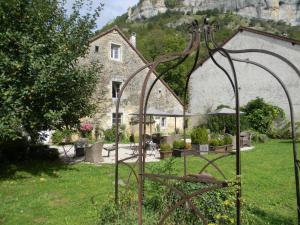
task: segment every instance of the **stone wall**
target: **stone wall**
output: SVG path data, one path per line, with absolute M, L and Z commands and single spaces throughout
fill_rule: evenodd
M 130 75 L 141 67 L 145 65 L 145 62 L 138 56 L 137 52 L 133 50 L 125 39 L 121 36 L 117 30 L 113 30 L 105 35 L 91 42 L 89 54 L 81 61 L 85 63 L 92 62 L 100 62 L 103 66 L 102 72 L 99 76 L 99 81 L 97 85 L 97 91 L 93 97 L 99 100 L 98 109 L 93 119 L 94 123 L 99 124 L 101 128 L 106 129 L 112 127 L 112 115 L 115 111 L 116 99 L 112 98 L 112 81 L 118 81 L 124 83 Z M 122 123 L 126 125 L 129 132 L 133 127 L 135 132 L 137 127 L 138 126 L 131 126 L 130 121 L 133 116 L 129 114 L 137 113 L 140 96 L 143 81 L 149 69 L 147 68 L 136 76 L 129 84 L 125 90 L 121 102 L 120 113 L 123 113 Z M 151 94 L 149 104 L 149 108 L 154 108 L 166 112 L 170 112 L 176 109 L 182 111 L 182 105 L 169 89 L 159 80 L 156 85 Z M 112 60 L 110 56 L 111 46 L 112 43 L 121 46 L 121 61 Z M 173 119 L 168 119 L 167 123 L 168 125 L 165 130 L 160 130 L 167 132 L 174 132 L 174 126 Z M 150 83 L 157 77 L 153 74 L 151 74 Z M 179 119 L 177 126 L 178 128 L 182 128 L 182 123 Z M 99 53 L 94 52 L 95 46 L 99 46 Z M 106 90 L 105 96 L 101 95 L 101 91 Z
M 191 97 L 190 108 L 193 114 L 200 114 L 204 115 L 209 110 L 215 110 L 218 105 L 222 104 L 234 107 L 234 96 L 233 91 L 228 80 L 222 71 L 216 67 L 214 63 L 209 59 L 192 74 L 190 85 L 190 91 Z M 257 97 L 263 97 L 266 101 L 276 105 L 284 109 L 288 117 L 289 115 L 289 108 L 287 99 L 283 90 L 276 80 L 269 74 L 263 70 L 255 66 L 248 64 L 235 62 L 239 85 L 241 105 L 245 105 L 248 101 Z M 246 49 L 250 48 L 263 49 L 273 51 L 285 57 L 294 63 L 300 71 L 300 47 L 299 45 L 258 34 L 246 31 L 239 33 L 224 46 L 228 49 Z M 288 88 L 293 102 L 296 120 L 300 121 L 300 80 L 292 69 L 280 60 L 273 57 L 257 53 L 249 53 L 245 54 L 234 54 L 234 57 L 253 60 L 266 66 L 278 75 Z M 229 71 L 231 72 L 227 59 L 216 53 L 214 58 Z M 194 123 L 199 122 L 195 119 Z

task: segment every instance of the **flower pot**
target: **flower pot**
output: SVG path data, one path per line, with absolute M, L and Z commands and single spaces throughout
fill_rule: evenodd
M 85 148 L 85 161 L 93 163 L 99 163 L 104 161 L 102 155 L 103 143 L 101 142 L 96 142 L 96 143 Z
M 210 151 L 213 151 L 217 153 L 225 153 L 226 151 L 226 146 L 210 146 Z
M 172 156 L 172 151 L 160 151 L 160 159 L 163 159 L 168 158 Z
M 200 144 L 202 145 L 198 144 L 192 144 L 192 149 L 194 150 L 195 154 L 208 154 L 209 148 L 208 144 Z
M 226 146 L 226 152 L 232 152 L 233 148 L 233 145 L 231 144 L 227 145 Z
M 175 157 L 183 157 L 185 155 L 195 155 L 195 151 L 194 150 L 186 149 L 173 149 L 173 154 L 171 154 Z

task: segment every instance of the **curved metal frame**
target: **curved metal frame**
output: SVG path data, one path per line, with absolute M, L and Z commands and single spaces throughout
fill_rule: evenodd
M 185 124 L 186 118 L 188 86 L 191 76 L 199 62 L 198 62 L 200 46 L 200 35 L 198 22 L 194 21 L 192 25 L 191 40 L 187 47 L 184 51 L 165 55 L 142 67 L 135 72 L 126 80 L 118 94 L 116 109 L 116 117 L 118 117 L 121 99 L 125 89 L 135 76 L 145 69 L 149 69 L 144 79 L 140 95 L 139 106 L 139 138 L 138 154 L 121 160 L 118 159 L 119 141 L 119 121 L 117 121 L 116 126 L 115 185 L 115 203 L 118 204 L 119 198 L 118 194 L 119 190 L 118 184 L 119 180 L 119 164 L 122 163 L 130 169 L 128 180 L 127 188 L 129 188 L 129 181 L 132 173 L 137 181 L 138 189 L 138 225 L 143 225 L 142 214 L 142 206 L 144 190 L 144 179 L 147 178 L 160 183 L 181 196 L 180 200 L 164 214 L 159 223 L 161 225 L 165 220 L 176 208 L 185 203 L 194 211 L 199 219 L 206 225 L 208 222 L 195 206 L 191 200 L 194 197 L 206 192 L 234 185 L 238 187 L 236 193 L 236 224 L 241 225 L 241 168 L 240 145 L 238 144 L 235 155 L 236 182 L 231 184 L 225 181 L 213 181 L 213 187 L 197 190 L 191 194 L 187 194 L 164 181 L 167 180 L 180 180 L 188 182 L 203 182 L 203 179 L 187 176 L 187 164 L 186 155 L 184 152 L 184 170 L 183 177 L 154 174 L 149 174 L 145 173 L 145 160 L 146 156 L 144 135 L 146 132 L 146 122 L 147 108 L 151 92 L 158 80 L 170 70 L 180 65 L 195 51 L 194 63 L 191 69 L 186 75 L 186 80 L 183 103 L 183 119 L 184 141 L 186 144 L 186 128 Z M 230 83 L 235 96 L 236 124 L 236 144 L 240 142 L 240 108 L 238 82 L 234 61 L 255 65 L 271 74 L 281 85 L 287 97 L 290 106 L 293 147 L 297 200 L 298 224 L 300 225 L 300 206 L 299 179 L 299 162 L 297 152 L 293 106 L 289 93 L 286 87 L 279 77 L 272 71 L 266 67 L 254 61 L 240 59 L 231 57 L 229 53 L 234 54 L 254 52 L 271 55 L 281 60 L 290 66 L 300 78 L 300 73 L 296 66 L 284 57 L 272 52 L 265 50 L 258 49 L 230 50 L 218 47 L 215 43 L 213 37 L 213 31 L 207 20 L 205 20 L 204 29 L 203 28 L 206 47 L 214 64 L 223 71 Z M 148 88 L 149 78 L 159 64 L 173 61 L 178 59 L 178 62 L 157 76 Z M 204 171 L 210 165 L 214 167 L 226 181 L 226 176 L 215 163 L 216 161 L 233 154 L 226 154 L 210 160 L 200 154 L 200 158 L 208 162 L 200 169 L 200 173 Z M 232 76 L 214 59 L 213 53 L 218 52 L 227 59 L 231 69 Z M 125 161 L 134 158 L 138 158 L 133 167 Z M 208 46 L 210 42 L 214 45 L 213 49 Z M 135 165 L 138 165 L 138 172 L 135 171 Z
M 234 61 L 253 65 L 262 69 L 271 75 L 280 85 L 284 91 L 288 101 L 290 113 L 291 125 L 291 132 L 293 147 L 294 170 L 295 176 L 296 194 L 297 204 L 297 208 L 298 224 L 300 224 L 300 202 L 299 179 L 299 169 L 300 169 L 299 165 L 297 145 L 295 126 L 294 110 L 292 100 L 286 86 L 279 76 L 267 67 L 257 62 L 248 59 L 232 58 Z M 226 51 L 233 54 L 254 53 L 259 53 L 269 55 L 274 57 L 282 61 L 288 65 L 296 74 L 300 79 L 300 72 L 296 66 L 290 61 L 286 58 L 280 55 L 270 51 L 261 49 L 254 49 L 234 50 L 226 49 Z M 215 48 L 223 57 L 228 57 L 218 50 L 217 45 L 214 39 L 213 32 L 210 32 L 210 39 L 213 44 Z

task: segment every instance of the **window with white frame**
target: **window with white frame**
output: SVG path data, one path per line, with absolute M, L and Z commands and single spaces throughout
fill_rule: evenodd
M 116 81 L 112 81 L 112 98 L 117 98 L 118 96 L 119 90 L 120 92 L 122 82 Z
M 118 115 L 118 119 L 117 116 L 117 114 L 116 113 L 112 113 L 112 124 L 113 126 L 117 124 L 117 121 L 119 121 L 119 124 L 122 124 L 123 120 L 122 122 L 123 118 L 123 113 L 119 113 Z
M 167 124 L 166 117 L 161 117 L 160 120 L 160 127 L 162 128 L 166 128 Z
M 121 60 L 121 46 L 116 44 L 111 44 L 111 59 L 116 60 Z

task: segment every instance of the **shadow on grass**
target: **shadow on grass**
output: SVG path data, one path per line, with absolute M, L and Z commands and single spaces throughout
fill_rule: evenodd
M 0 165 L 0 180 L 19 179 L 25 179 L 30 178 L 30 174 L 32 176 L 37 176 L 46 175 L 52 177 L 59 177 L 57 171 L 62 170 L 79 170 L 75 168 L 58 160 L 56 161 L 51 161 L 33 160 L 29 160 L 27 161 L 12 163 L 7 163 L 3 165 Z
M 247 207 L 247 212 L 253 215 L 257 218 L 262 221 L 266 221 L 270 222 L 267 224 L 278 225 L 294 225 L 294 221 L 291 218 L 283 216 L 284 215 L 276 214 L 271 212 L 267 212 L 261 208 L 255 207 L 252 206 L 251 208 Z

